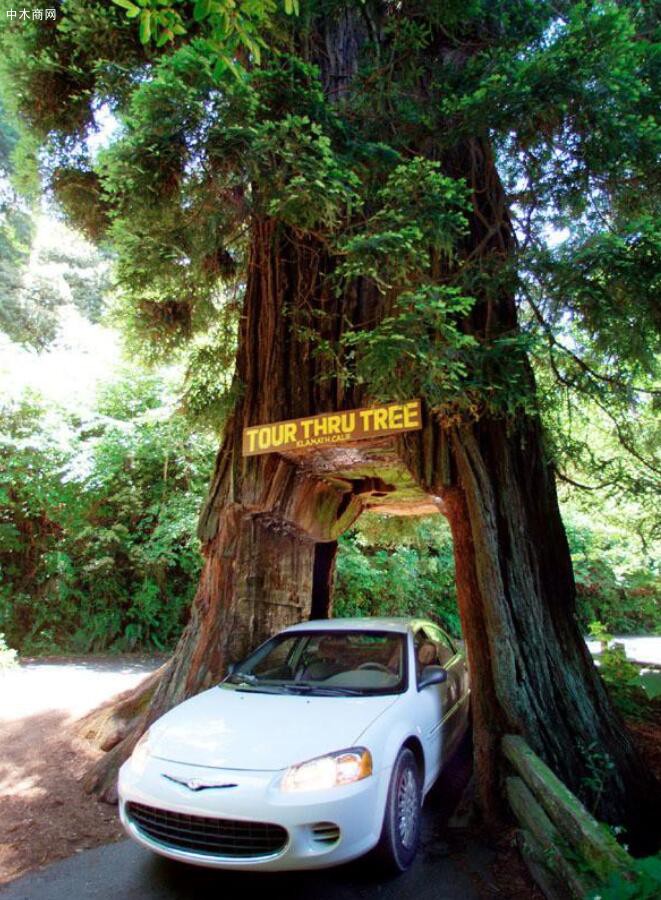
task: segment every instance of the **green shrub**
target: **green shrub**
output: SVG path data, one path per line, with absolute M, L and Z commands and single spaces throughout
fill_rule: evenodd
M 658 698 L 658 680 L 660 676 L 656 673 L 641 673 L 640 667 L 628 660 L 623 645 L 615 643 L 603 650 L 598 659 L 600 672 L 616 705 L 625 716 L 635 719 L 648 720 L 658 718 L 661 711 L 661 704 Z
M 605 500 L 601 507 L 597 506 L 590 516 L 576 511 L 570 506 L 562 511 L 571 552 L 577 591 L 577 610 L 581 626 L 586 632 L 591 621 L 601 621 L 609 633 L 623 635 L 636 633 L 653 634 L 661 633 L 661 596 L 658 563 L 650 546 L 646 550 L 630 522 L 624 517 L 613 521 L 616 515 Z
M 133 372 L 102 389 L 94 414 L 82 416 L 46 407 L 38 398 L 29 395 L 0 408 L 0 624 L 12 644 L 29 653 L 60 651 L 81 653 L 106 650 L 165 649 L 174 645 L 182 629 L 202 565 L 196 534 L 197 514 L 207 483 L 217 441 L 209 434 L 190 434 L 190 426 L 169 408 L 171 400 L 159 379 Z
M 416 615 L 436 617 L 451 634 L 460 635 L 460 625 L 455 592 L 452 542 L 447 523 L 440 515 L 421 519 L 380 517 L 373 514 L 364 514 L 355 528 L 340 538 L 337 559 L 334 616 Z
M 629 880 L 619 873 L 614 873 L 605 885 L 590 893 L 588 900 L 656 900 L 661 894 L 661 854 L 656 856 L 633 860 L 632 867 L 635 874 L 635 880 Z

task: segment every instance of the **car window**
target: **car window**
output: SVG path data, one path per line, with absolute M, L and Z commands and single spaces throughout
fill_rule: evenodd
M 416 678 L 419 683 L 424 668 L 429 665 L 442 665 L 438 655 L 438 649 L 436 643 L 434 643 L 421 627 L 415 632 L 414 641 L 416 672 Z
M 439 627 L 432 623 L 426 623 L 422 626 L 422 630 L 428 635 L 430 639 L 437 643 L 441 644 L 449 649 L 454 653 L 456 650 L 448 635 Z
M 416 676 L 419 683 L 422 671 L 426 665 L 438 665 L 444 667 L 451 661 L 456 654 L 456 650 L 447 636 L 441 629 L 431 623 L 425 623 L 416 630 L 414 640 L 415 644 Z
M 273 638 L 236 666 L 227 683 L 239 685 L 244 689 L 267 689 L 270 694 L 279 689 L 283 692 L 325 692 L 373 694 L 402 692 L 406 686 L 406 672 L 405 633 L 330 629 L 280 635 Z
M 274 676 L 286 675 L 290 668 L 290 660 L 294 655 L 296 649 L 297 641 L 293 639 L 288 640 L 284 640 L 272 647 L 269 653 L 262 656 L 255 664 L 252 669 L 253 674 L 260 675 L 276 675 Z
M 445 665 L 456 655 L 457 651 L 447 634 L 440 628 L 432 623 L 425 623 L 421 630 L 437 645 L 440 664 Z

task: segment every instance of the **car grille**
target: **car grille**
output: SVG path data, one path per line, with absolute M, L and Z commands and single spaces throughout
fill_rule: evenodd
M 188 815 L 169 811 L 131 802 L 126 805 L 126 813 L 129 819 L 143 834 L 165 846 L 215 856 L 238 858 L 268 857 L 284 849 L 289 833 L 283 828 L 276 824 Z

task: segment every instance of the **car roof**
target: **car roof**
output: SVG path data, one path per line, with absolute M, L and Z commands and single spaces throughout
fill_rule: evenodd
M 284 632 L 319 630 L 366 630 L 380 630 L 404 633 L 410 631 L 414 624 L 422 620 L 406 617 L 362 617 L 348 618 L 315 619 L 298 623 L 285 629 Z

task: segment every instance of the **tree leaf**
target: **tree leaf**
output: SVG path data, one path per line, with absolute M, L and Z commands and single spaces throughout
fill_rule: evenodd
M 196 0 L 193 14 L 195 21 L 201 22 L 210 15 L 212 6 L 211 0 Z
M 661 673 L 651 671 L 649 672 L 644 672 L 631 679 L 630 683 L 635 684 L 643 688 L 651 701 L 661 696 Z
M 132 17 L 137 15 L 140 11 L 139 7 L 130 0 L 113 0 L 114 4 L 128 11 L 132 14 Z
M 140 17 L 140 21 L 139 34 L 141 43 L 146 44 L 150 41 L 151 35 L 151 10 L 143 10 Z

